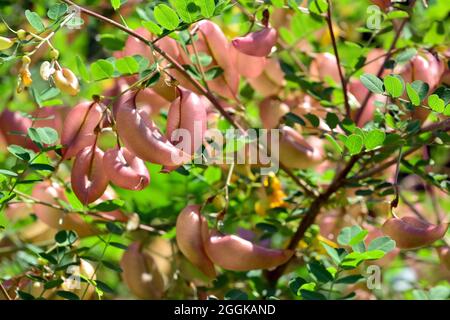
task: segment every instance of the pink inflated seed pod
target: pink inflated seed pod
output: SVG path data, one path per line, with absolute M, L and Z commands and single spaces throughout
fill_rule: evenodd
M 71 183 L 73 191 L 81 203 L 85 204 L 85 205 L 93 202 L 101 197 L 107 188 L 109 181 L 108 176 L 105 171 L 103 160 L 104 152 L 94 145 L 83 149 L 77 154 L 72 168 L 71 177 Z
M 443 223 L 438 225 L 434 225 L 415 217 L 409 216 L 399 218 L 390 218 L 383 224 L 382 229 L 383 233 L 389 236 L 396 241 L 396 246 L 401 249 L 413 249 L 429 245 L 443 237 L 448 229 L 448 223 Z
M 201 231 L 202 224 L 205 224 L 207 229 L 207 222 L 205 218 L 200 215 L 200 205 L 189 205 L 182 210 L 178 216 L 176 224 L 176 238 L 177 244 L 180 250 L 186 258 L 206 275 L 211 278 L 215 278 L 216 274 L 215 269 L 213 264 L 207 255 L 203 246 Z
M 101 104 L 94 102 L 82 102 L 74 107 L 68 114 L 65 119 L 61 138 L 61 142 L 64 147 L 62 151 L 64 159 L 68 159 L 76 155 L 81 149 L 94 144 L 96 137 L 95 130 L 101 121 L 105 107 Z
M 128 92 L 122 98 L 116 114 L 116 122 L 118 135 L 128 150 L 143 160 L 166 166 L 177 166 L 190 161 L 190 155 L 176 148 L 162 133 L 146 112 L 137 109 L 135 103 L 135 92 Z
M 259 57 L 264 57 L 270 54 L 271 50 L 275 45 L 277 41 L 277 31 L 273 28 L 267 27 L 259 31 L 252 32 L 247 35 L 243 37 L 239 37 L 232 40 L 232 45 L 239 51 L 247 55 Z
M 11 144 L 19 145 L 26 148 L 36 151 L 38 151 L 38 148 L 27 136 L 28 129 L 32 126 L 32 120 L 23 116 L 18 112 L 11 111 L 6 108 L 0 115 L 0 128 L 8 145 Z
M 137 157 L 123 146 L 122 148 L 115 148 L 106 151 L 103 158 L 104 168 L 109 180 L 114 184 L 122 188 L 132 190 L 142 190 L 149 184 L 150 178 L 145 162 Z
M 326 52 L 324 53 L 318 53 L 313 60 L 310 65 L 310 70 L 309 68 L 311 78 L 316 81 L 324 81 L 328 78 L 331 78 L 335 83 L 340 83 L 339 69 L 338 70 L 336 57 L 330 53 Z
M 256 78 L 262 74 L 266 65 L 267 61 L 266 57 L 257 57 L 248 55 L 241 52 L 237 50 L 234 46 L 230 46 L 230 53 L 235 64 L 237 72 L 241 75 L 247 78 Z
M 33 206 L 33 210 L 39 220 L 51 227 L 60 230 L 73 230 L 81 237 L 92 235 L 97 232 L 94 228 L 85 221 L 76 213 L 67 213 L 62 210 L 38 203 L 34 203 Z M 47 181 L 36 184 L 32 192 L 33 197 L 43 202 L 51 204 L 58 205 L 58 200 L 67 201 L 64 190 L 61 186 Z
M 178 87 L 179 97 L 173 101 L 169 109 L 167 120 L 166 135 L 173 145 L 177 145 L 179 138 L 177 135 L 177 129 L 185 129 L 190 134 L 190 140 L 187 144 L 189 148 L 183 150 L 188 154 L 192 155 L 201 148 L 206 130 L 207 130 L 207 116 L 206 107 L 202 99 L 198 95 L 191 91 Z M 181 136 L 184 132 L 180 132 Z
M 202 224 L 202 238 L 207 255 L 213 263 L 227 270 L 240 271 L 246 271 L 258 269 L 271 269 L 287 262 L 293 255 L 295 251 L 289 250 L 275 249 L 271 249 L 256 245 L 251 242 L 234 235 L 225 235 L 215 230 L 210 232 L 206 224 Z

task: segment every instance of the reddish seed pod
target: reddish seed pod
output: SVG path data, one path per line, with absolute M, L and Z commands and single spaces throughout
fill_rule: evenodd
M 256 78 L 262 74 L 266 65 L 267 61 L 266 57 L 257 57 L 248 55 L 238 51 L 234 46 L 230 46 L 230 54 L 233 60 L 236 67 L 238 73 L 243 76 L 247 78 Z
M 318 53 L 314 59 L 311 63 L 309 71 L 312 79 L 318 81 L 325 81 L 328 77 L 332 79 L 337 83 L 340 83 L 339 70 L 338 70 L 336 57 L 332 54 L 326 52 L 324 53 Z
M 176 238 L 177 244 L 180 250 L 186 258 L 206 275 L 211 278 L 215 278 L 216 274 L 213 263 L 211 261 L 208 257 L 203 246 L 201 231 L 202 224 L 207 226 L 207 222 L 204 217 L 201 216 L 200 211 L 200 206 L 196 205 L 189 205 L 181 211 L 177 219 L 176 226 Z
M 282 117 L 286 114 L 290 112 L 289 106 L 275 97 L 268 97 L 263 99 L 259 105 L 259 111 L 262 124 L 263 128 L 269 129 L 276 128 L 279 124 Z
M 96 137 L 95 129 L 99 124 L 102 118 L 104 110 L 104 106 L 94 102 L 82 102 L 73 108 L 68 114 L 64 122 L 63 130 L 61 138 L 61 142 L 64 147 L 62 152 L 64 159 L 68 159 L 76 155 L 81 150 L 86 147 L 94 144 Z
M 185 152 L 192 155 L 201 148 L 204 136 L 207 129 L 207 116 L 206 107 L 201 98 L 193 92 L 182 88 L 178 88 L 179 93 L 179 97 L 173 101 L 169 109 L 167 118 L 166 135 L 173 145 L 178 139 L 176 130 L 183 129 L 187 131 L 190 135 L 190 144 L 188 149 L 184 149 Z
M 85 205 L 95 201 L 102 196 L 108 186 L 109 180 L 104 168 L 103 161 L 104 152 L 94 145 L 93 146 L 87 147 L 81 150 L 77 155 L 73 164 L 71 175 L 71 183 L 73 191 L 79 200 Z
M 280 147 L 280 161 L 289 168 L 304 169 L 316 165 L 322 161 L 323 157 L 322 144 L 322 140 L 316 137 L 309 137 L 307 140 L 293 128 L 286 126 L 282 126 L 280 131 L 281 135 L 279 149 Z
M 78 94 L 80 89 L 78 80 L 76 76 L 71 70 L 66 68 L 63 68 L 59 70 L 56 70 L 53 76 L 56 87 L 62 91 L 70 95 L 74 96 Z
M 160 299 L 164 292 L 165 286 L 163 277 L 155 262 L 154 258 L 150 255 L 143 251 L 139 242 L 133 242 L 127 249 L 121 258 L 120 265 L 123 271 L 121 274 L 125 283 L 131 292 L 137 297 L 141 299 Z
M 273 28 L 267 27 L 257 32 L 253 32 L 244 37 L 239 37 L 232 40 L 232 43 L 235 48 L 241 52 L 247 55 L 259 57 L 264 57 L 270 54 L 271 50 L 276 43 L 277 39 L 277 31 Z
M 209 232 L 206 222 L 202 226 L 202 237 L 206 253 L 213 263 L 227 270 L 242 271 L 246 271 L 258 269 L 271 269 L 287 262 L 293 255 L 295 251 L 289 250 L 271 249 L 256 245 L 251 242 L 234 235 L 224 235 L 215 230 Z
M 22 116 L 19 112 L 15 112 L 5 109 L 0 115 L 0 128 L 4 136 L 7 143 L 12 144 L 19 145 L 26 148 L 38 151 L 37 147 L 26 135 L 28 130 L 32 125 L 32 120 L 28 118 Z
M 41 204 L 35 203 L 33 206 L 33 210 L 37 217 L 46 224 L 51 227 L 60 230 L 73 230 L 81 237 L 92 235 L 96 233 L 95 229 L 81 218 L 78 214 L 72 213 L 65 213 L 64 211 Z M 58 200 L 67 201 L 64 191 L 64 189 L 60 186 L 47 181 L 36 184 L 32 192 L 33 197 L 43 202 L 58 205 Z
M 382 229 L 383 233 L 389 236 L 396 241 L 396 246 L 401 249 L 410 249 L 417 248 L 429 245 L 443 237 L 447 231 L 448 223 L 443 223 L 439 225 L 434 225 L 414 217 L 407 216 L 400 218 L 390 218 L 383 224 Z
M 441 264 L 443 264 L 449 271 L 450 269 L 450 247 L 446 246 L 442 246 L 437 248 L 436 248 L 438 253 Z
M 231 46 L 226 37 L 218 25 L 208 20 L 204 20 L 197 23 L 199 38 L 195 45 L 198 51 L 206 53 L 212 57 L 214 61 L 208 68 L 215 66 L 221 67 L 224 71 L 222 75 L 208 82 L 208 85 L 210 89 L 225 98 L 234 99 L 237 93 L 239 85 L 239 76 L 236 70 L 233 59 L 230 54 L 230 46 Z
M 252 88 L 264 97 L 266 97 L 278 94 L 285 84 L 284 73 L 277 59 L 269 58 L 268 57 L 263 73 L 255 78 L 249 78 L 248 81 Z
M 122 99 L 117 111 L 116 121 L 117 129 L 119 136 L 128 150 L 136 155 L 143 160 L 166 166 L 177 166 L 190 161 L 190 155 L 178 149 L 164 136 L 156 125 L 145 111 L 137 109 L 134 101 L 135 93 L 129 92 L 122 97 Z
M 149 184 L 150 178 L 145 162 L 134 155 L 128 149 L 124 148 L 118 148 L 107 150 L 104 155 L 103 162 L 105 171 L 110 181 L 121 188 L 132 190 L 142 190 Z

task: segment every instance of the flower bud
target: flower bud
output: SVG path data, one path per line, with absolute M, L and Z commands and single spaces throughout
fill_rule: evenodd
M 14 44 L 15 42 L 11 39 L 4 37 L 0 36 L 0 51 L 5 50 L 11 48 Z

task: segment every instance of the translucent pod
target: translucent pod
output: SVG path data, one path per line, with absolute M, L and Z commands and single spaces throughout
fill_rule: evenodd
M 150 178 L 149 173 L 144 161 L 139 158 L 124 147 L 107 150 L 105 153 L 103 158 L 104 168 L 109 180 L 114 184 L 122 188 L 132 190 L 142 190 L 149 184 Z
M 208 257 L 203 246 L 201 231 L 202 225 L 206 225 L 207 229 L 207 222 L 204 217 L 201 216 L 200 211 L 200 205 L 189 205 L 182 210 L 178 216 L 176 224 L 176 239 L 179 249 L 188 260 L 210 278 L 215 278 L 216 276 L 214 265 Z
M 71 183 L 73 191 L 81 203 L 85 204 L 85 205 L 93 202 L 101 197 L 104 193 L 108 185 L 109 180 L 104 167 L 103 160 L 104 152 L 94 145 L 93 146 L 87 147 L 83 149 L 77 154 L 73 164 L 71 175 Z

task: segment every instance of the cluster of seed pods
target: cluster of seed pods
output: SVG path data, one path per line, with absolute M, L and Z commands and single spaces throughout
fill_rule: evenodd
M 216 275 L 215 265 L 228 270 L 241 271 L 245 271 L 257 269 L 270 269 L 280 265 L 288 261 L 294 254 L 293 250 L 271 249 L 257 245 L 236 235 L 225 235 L 216 230 L 209 230 L 207 220 L 200 214 L 200 206 L 196 205 L 189 205 L 182 210 L 177 218 L 176 229 L 176 239 L 179 249 L 189 261 L 203 272 L 207 276 L 214 279 Z

